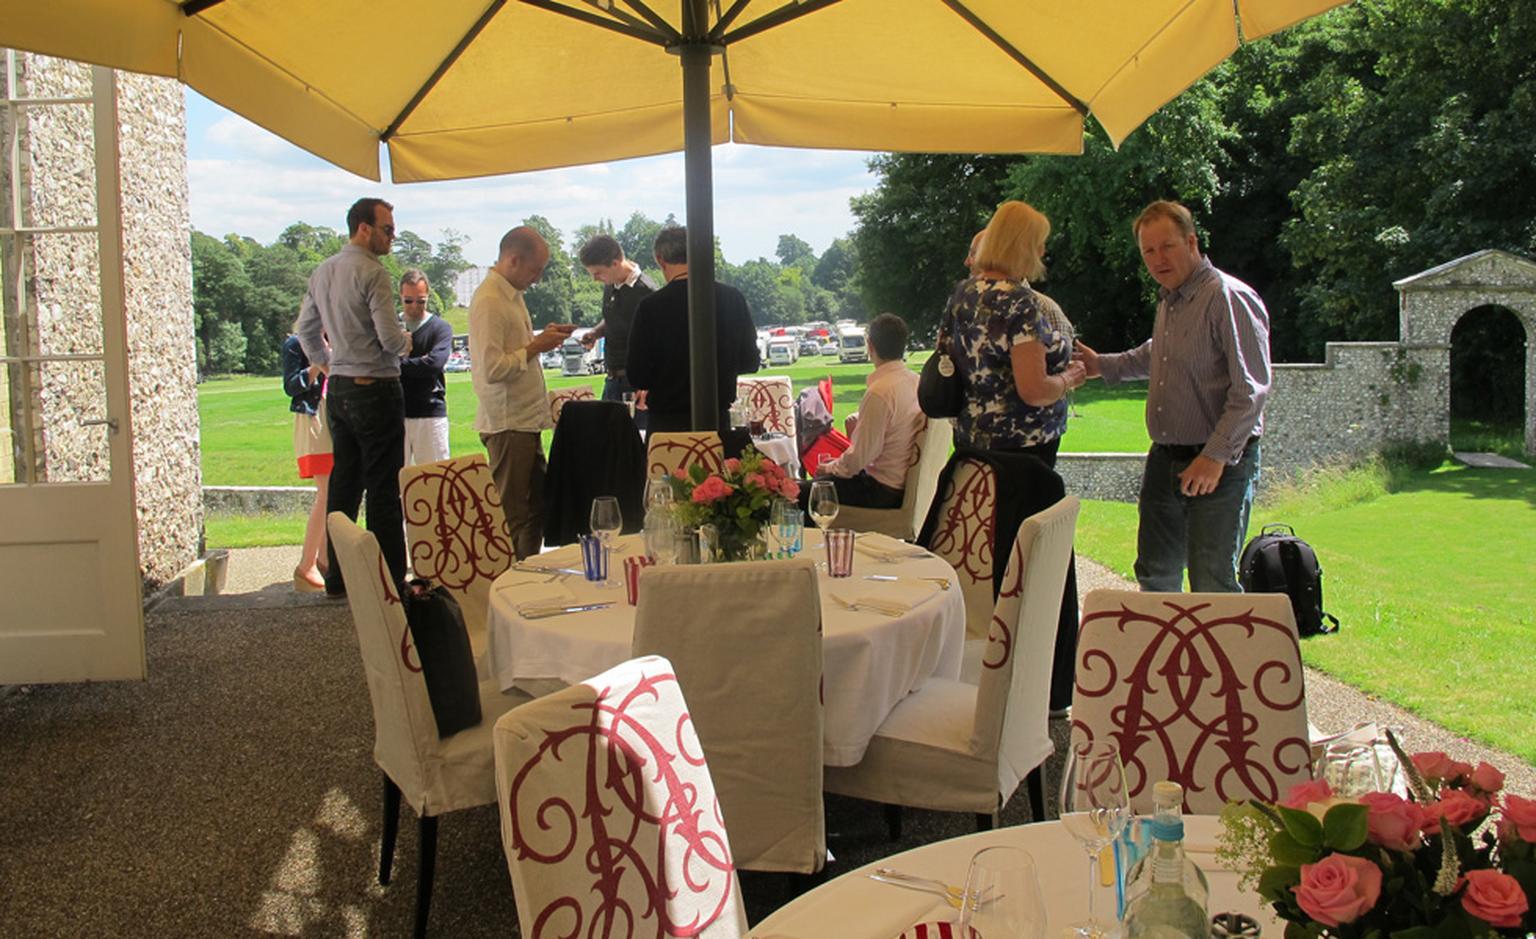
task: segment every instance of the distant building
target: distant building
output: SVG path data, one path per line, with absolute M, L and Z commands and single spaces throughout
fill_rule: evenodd
M 475 291 L 484 280 L 489 271 L 489 267 L 481 266 L 474 266 L 459 272 L 454 281 L 454 289 L 457 300 L 459 306 L 467 306 Z

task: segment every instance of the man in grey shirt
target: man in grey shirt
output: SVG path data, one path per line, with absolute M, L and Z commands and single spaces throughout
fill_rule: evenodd
M 1201 255 L 1191 213 L 1181 204 L 1160 200 L 1145 208 L 1132 225 L 1146 268 L 1161 287 L 1153 337 L 1133 351 L 1102 355 L 1077 340 L 1077 354 L 1091 377 L 1102 376 L 1107 383 L 1149 378 L 1146 418 L 1151 441 L 1139 498 L 1137 578 L 1143 591 L 1181 591 L 1186 565 L 1193 592 L 1237 592 L 1236 564 L 1246 531 L 1259 468 L 1264 403 L 1271 385 L 1268 313 L 1254 289 L 1216 268 Z
M 375 536 L 397 586 L 405 579 L 406 559 L 398 479 L 403 463 L 404 439 L 403 399 L 400 381 L 401 359 L 411 348 L 410 334 L 400 326 L 395 307 L 393 282 L 378 257 L 389 252 L 395 233 L 391 204 L 375 197 L 356 201 L 346 214 L 350 242 L 312 272 L 295 329 L 307 358 L 328 374 L 326 395 L 334 457 L 326 512 L 342 512 L 355 521 L 366 491 L 367 527 Z M 341 570 L 331 545 L 325 592 L 332 597 L 346 596 Z

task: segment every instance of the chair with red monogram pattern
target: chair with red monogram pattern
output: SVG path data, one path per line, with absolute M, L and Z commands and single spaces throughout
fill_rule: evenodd
M 994 559 L 997 474 L 991 466 L 974 459 L 958 460 L 947 487 L 937 495 L 942 500 L 939 511 L 939 523 L 926 547 L 955 569 L 966 607 L 968 641 L 986 640 L 990 630 L 993 612 Z
M 903 540 L 913 540 L 927 515 L 936 491 L 939 474 L 948 458 L 953 434 L 952 422 L 946 419 L 923 418 L 925 425 L 916 437 L 910 465 L 905 479 L 902 505 L 894 509 L 878 509 L 845 505 L 841 507 L 836 525 L 856 530 L 880 532 Z
M 547 391 L 547 395 L 553 423 L 558 425 L 563 407 L 566 403 L 579 400 L 593 400 L 595 396 L 593 390 L 586 386 L 576 386 L 567 388 Z
M 375 726 L 374 759 L 384 776 L 383 833 L 378 879 L 381 886 L 390 883 L 401 796 L 419 818 L 419 856 L 415 935 L 424 936 L 429 913 L 435 860 L 438 817 L 447 812 L 488 804 L 496 801 L 491 732 L 497 718 L 514 706 L 529 700 L 526 695 L 502 695 L 496 681 L 481 682 L 479 690 L 482 723 L 440 739 L 421 665 L 408 629 L 404 611 L 374 536 L 338 512 L 328 516 L 328 532 L 343 572 L 371 701 Z
M 477 659 L 485 649 L 489 598 L 492 582 L 513 564 L 514 552 L 499 493 L 483 454 L 405 467 L 400 472 L 401 503 L 408 536 L 407 542 L 408 558 L 414 574 L 445 587 L 459 602 Z
M 762 421 L 766 432 L 783 434 L 796 442 L 795 401 L 791 379 L 784 375 L 739 376 L 737 380 L 736 405 L 745 407 L 750 420 Z
M 724 464 L 724 450 L 719 434 L 711 431 L 700 432 L 652 433 L 647 438 L 647 478 L 672 474 L 678 469 L 701 463 L 710 473 L 721 472 Z
M 1041 767 L 1054 750 L 1047 728 L 1052 653 L 1079 505 L 1077 498 L 1068 497 L 1024 520 L 1020 527 L 991 618 L 979 684 L 933 677 L 898 704 L 880 727 L 859 765 L 825 768 L 826 791 L 901 806 L 976 813 L 979 827 L 987 827 L 1026 777 L 1034 820 L 1045 819 Z M 899 813 L 893 818 L 893 837 L 899 832 Z
M 674 670 L 666 658 L 651 656 L 631 660 L 581 683 L 530 702 L 503 716 L 495 727 L 495 773 L 503 842 L 523 936 L 693 936 L 705 939 L 735 939 L 746 932 L 746 919 L 729 843 L 711 776 Z
M 1112 740 L 1120 750 L 1135 812 L 1151 811 L 1153 783 L 1167 778 L 1184 786 L 1186 812 L 1217 814 L 1227 801 L 1252 798 L 1275 802 L 1296 782 L 1310 778 L 1310 756 L 1303 672 L 1290 600 L 1283 594 L 1167 593 L 1097 590 L 1086 596 L 1077 652 L 1076 684 L 1071 713 L 1074 739 Z

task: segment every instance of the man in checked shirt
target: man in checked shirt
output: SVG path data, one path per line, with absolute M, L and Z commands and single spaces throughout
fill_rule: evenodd
M 1142 591 L 1181 591 L 1186 566 L 1191 590 L 1198 592 L 1238 592 L 1236 569 L 1259 473 L 1264 404 L 1271 386 L 1268 313 L 1254 289 L 1214 267 L 1200 252 L 1192 215 L 1181 204 L 1159 200 L 1146 207 L 1132 225 L 1145 265 L 1161 289 L 1152 338 L 1130 351 L 1101 355 L 1078 340 L 1076 357 L 1084 363 L 1089 377 L 1101 377 L 1108 383 L 1148 378 L 1146 421 L 1152 442 L 1139 495 L 1138 554 L 1134 570 Z

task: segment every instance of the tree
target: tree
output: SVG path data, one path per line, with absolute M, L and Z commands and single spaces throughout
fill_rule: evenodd
M 236 344 L 230 330 L 244 338 L 241 323 L 251 286 L 242 259 L 224 243 L 197 231 L 192 231 L 191 243 L 194 278 L 193 286 L 194 318 L 199 374 L 217 371 L 237 370 L 243 365 L 244 343 Z
M 667 225 L 676 224 L 675 219 L 669 214 L 666 223 L 656 222 L 638 211 L 633 213 L 619 231 L 611 233 L 619 243 L 627 257 L 644 267 L 648 268 L 654 265 L 654 243 L 657 233 Z
M 906 319 L 914 335 L 923 336 L 934 330 L 955 282 L 965 273 L 961 263 L 972 234 L 983 225 L 1002 197 L 1007 169 L 1016 158 L 987 155 L 887 154 L 871 158 L 870 166 L 881 178 L 874 191 L 854 198 L 850 205 L 859 225 L 852 236 L 860 260 L 859 287 L 869 309 L 894 312 Z
M 454 284 L 458 274 L 472 266 L 464 257 L 463 246 L 468 240 L 468 236 L 452 228 L 442 229 L 440 241 L 423 264 L 423 270 L 427 274 L 433 295 L 430 310 L 439 314 L 469 298 L 457 298 Z
M 340 250 L 346 239 L 344 235 L 331 228 L 296 222 L 285 229 L 279 236 L 278 241 L 297 252 L 305 266 L 305 274 L 321 261 Z
M 846 237 L 834 240 L 818 261 L 811 279 L 813 284 L 825 292 L 827 305 L 825 312 L 818 312 L 811 318 L 833 320 L 846 318 L 863 321 L 869 317 L 858 288 L 859 261 L 857 249 L 853 240 Z
M 570 258 L 563 245 L 563 234 L 543 216 L 535 215 L 523 220 L 522 224 L 534 228 L 545 240 L 549 249 L 549 259 L 540 280 L 525 292 L 525 301 L 534 325 L 540 327 L 553 323 L 572 322 L 574 318 L 573 307 L 574 286 Z
M 782 267 L 801 267 L 808 274 L 815 270 L 817 259 L 813 250 L 807 242 L 793 234 L 781 234 L 778 240 L 776 255 Z

